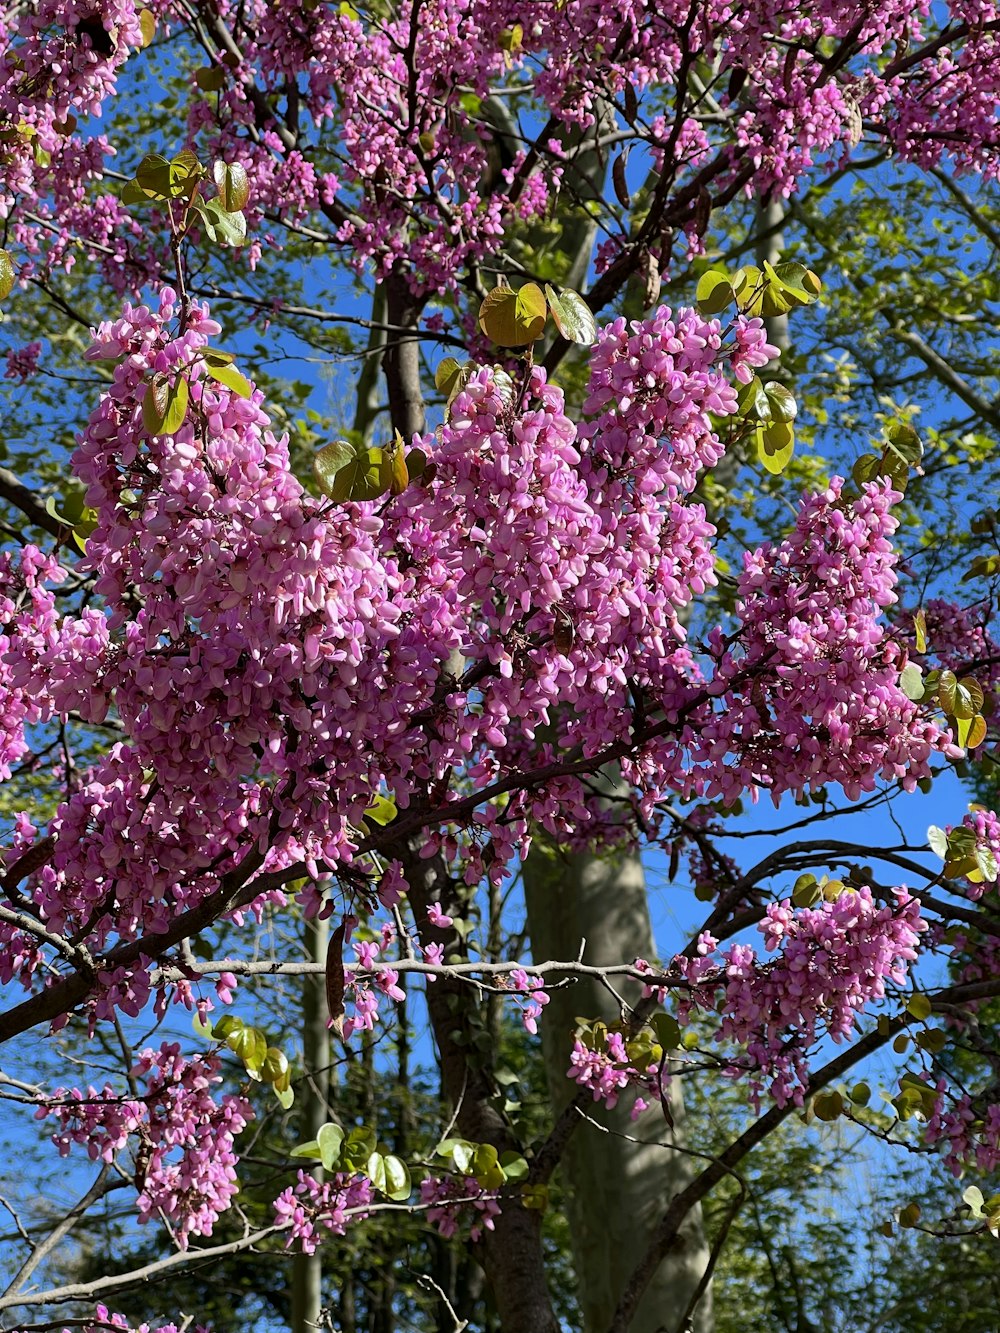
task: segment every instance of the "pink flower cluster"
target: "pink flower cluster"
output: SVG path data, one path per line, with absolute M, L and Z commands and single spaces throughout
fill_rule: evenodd
M 101 1090 L 57 1089 L 36 1114 L 39 1120 L 53 1115 L 62 1126 L 53 1138 L 62 1156 L 67 1155 L 73 1143 L 86 1147 L 90 1159 L 110 1162 L 132 1140 L 140 1222 L 162 1218 L 180 1249 L 187 1249 L 191 1235 L 212 1235 L 214 1224 L 237 1193 L 235 1139 L 254 1114 L 244 1097 L 226 1094 L 217 1100 L 210 1089 L 221 1081 L 218 1055 L 184 1057 L 178 1044 L 163 1043 L 160 1048 L 143 1050 L 129 1076 L 133 1084 L 144 1084 L 142 1095 L 120 1096 L 108 1084 Z
M 484 1189 L 474 1177 L 426 1177 L 420 1184 L 420 1200 L 423 1205 L 428 1205 L 426 1215 L 429 1222 L 435 1226 L 444 1238 L 449 1239 L 455 1235 L 463 1221 L 467 1221 L 469 1238 L 473 1243 L 481 1240 L 485 1231 L 494 1231 L 494 1219 L 500 1215 L 501 1209 L 496 1195 Z
M 518 1002 L 524 1028 L 533 1035 L 537 1033 L 537 1019 L 541 1016 L 544 1006 L 548 1004 L 550 998 L 544 989 L 544 983 L 541 977 L 533 976 L 520 967 L 511 971 L 506 981 L 507 986 L 514 992 L 524 994 L 527 998 Z
M 352 945 L 361 974 L 356 971 L 349 974 L 345 979 L 346 1001 L 353 1004 L 353 1012 L 343 1020 L 343 1036 L 346 1041 L 355 1032 L 373 1031 L 379 1009 L 380 997 L 384 997 L 397 1004 L 406 998 L 406 993 L 399 985 L 399 972 L 391 966 L 377 964 L 377 957 L 392 937 L 388 930 L 383 932 L 383 941 L 366 941 Z
M 605 1037 L 605 1051 L 590 1050 L 580 1039 L 575 1039 L 567 1076 L 592 1092 L 594 1102 L 601 1102 L 610 1110 L 617 1105 L 621 1093 L 627 1089 L 644 1091 L 655 1097 L 659 1096 L 658 1076 L 655 1069 L 640 1071 L 630 1061 L 622 1033 L 608 1032 Z M 641 1096 L 635 1096 L 630 1112 L 631 1118 L 636 1120 L 648 1104 Z
M 89 356 L 114 362 L 113 382 L 92 416 L 73 459 L 97 518 L 84 557 L 104 606 L 60 619 L 48 587 L 62 572 L 29 547 L 17 572 L 7 563 L 7 647 L 0 657 L 8 763 L 24 752 L 24 722 L 73 711 L 97 723 L 115 706 L 125 734 L 78 783 L 50 825 L 56 848 L 30 881 L 33 903 L 50 929 L 85 940 L 91 951 L 160 932 L 218 891 L 221 876 L 259 852 L 263 872 L 301 866 L 359 873 L 353 865 L 373 792 L 390 794 L 402 814 L 440 783 L 441 807 L 423 835 L 422 855 L 443 854 L 468 883 L 503 880 L 525 847 L 531 818 L 561 837 L 622 837 L 597 796 L 576 774 L 530 777 L 568 755 L 599 756 L 614 745 L 647 813 L 665 794 L 737 796 L 765 785 L 775 794 L 836 781 L 852 796 L 886 775 L 913 784 L 950 741 L 897 686 L 903 650 L 885 634 L 879 615 L 894 599 L 892 492 L 873 485 L 851 506 L 841 499 L 840 483 L 805 501 L 791 537 L 746 557 L 736 634 L 711 633 L 708 679 L 686 642 L 677 612 L 713 582 L 712 527 L 686 494 L 723 450 L 712 421 L 735 408 L 729 372 L 742 377 L 772 354 L 757 320 L 743 323 L 736 350 L 723 346 L 720 324 L 689 311 L 612 324 L 594 350 L 586 423 L 579 429 L 566 414 L 562 394 L 534 369 L 517 405 L 506 381 L 484 368 L 470 379 L 437 436 L 423 441 L 436 467 L 434 479 L 381 506 L 313 500 L 291 473 L 285 441 L 273 437 L 257 391 L 244 398 L 204 374 L 205 349 L 218 327 L 202 307 L 191 308 L 179 336 L 170 331 L 176 297 L 165 288 L 158 312 L 134 306 L 98 330 Z M 149 959 L 101 969 L 93 1017 L 140 1012 L 150 993 Z M 189 384 L 190 410 L 176 434 L 149 436 L 141 408 L 153 380 Z M 372 976 L 356 981 L 349 1029 L 371 1029 L 380 994 L 399 999 L 398 976 L 372 960 Z M 510 791 L 506 807 L 485 800 L 451 824 L 455 773 L 467 792 Z M 394 902 L 406 887 L 395 862 L 371 889 Z M 662 718 L 639 746 L 635 728 L 651 715 Z M 534 985 L 525 1020 L 534 1023 L 542 995 Z M 37 950 L 16 964 L 28 981 Z M 313 887 L 303 898 L 310 913 L 322 907 Z M 465 672 L 450 678 L 447 665 L 458 653 Z
M 933 1114 L 926 1126 L 925 1137 L 928 1143 L 939 1145 L 945 1150 L 945 1163 L 957 1178 L 972 1164 L 983 1175 L 992 1175 L 1000 1166 L 1000 1104 L 991 1103 L 984 1109 L 975 1106 L 967 1093 L 953 1098 L 950 1105 L 946 1097 L 945 1080 L 938 1080 L 937 1089 L 940 1094 Z
M 896 600 L 896 555 L 889 541 L 898 524 L 891 511 L 897 496 L 886 483 L 868 483 L 852 506 L 842 499 L 842 481 L 835 477 L 827 491 L 803 499 L 793 535 L 776 546 L 766 545 L 745 557 L 736 612 L 743 626 L 735 646 L 717 629 L 709 638 L 716 665 L 709 692 L 724 705 L 703 727 L 694 753 L 710 774 L 708 793 L 731 801 L 750 788 L 767 787 L 774 798 L 837 781 L 851 800 L 873 789 L 878 779 L 899 780 L 908 791 L 930 772 L 929 761 L 937 751 L 958 757 L 962 751 L 900 688 L 899 677 L 906 655 L 887 633 L 881 613 Z
M 755 1103 L 767 1078 L 769 1092 L 782 1107 L 790 1100 L 801 1105 L 807 1080 L 810 1049 L 823 1033 L 840 1043 L 851 1037 L 859 1014 L 870 1004 L 885 997 L 887 982 L 902 987 L 926 924 L 920 916 L 920 904 L 903 888 L 894 889 L 894 901 L 879 905 L 866 885 L 808 909 L 794 910 L 790 899 L 769 905 L 759 928 L 767 952 L 777 955 L 771 963 L 760 959 L 752 945 L 737 943 L 716 955 L 716 941 L 703 936 L 696 958 L 679 957 L 673 961 L 692 986 L 692 995 L 682 1008 L 682 1017 L 694 1005 L 723 1014 L 715 1038 L 739 1043 L 745 1050 L 733 1060 L 733 1076 L 749 1076 Z
M 64 1328 L 61 1333 L 82 1333 L 96 1333 L 108 1333 L 108 1330 L 119 1330 L 123 1333 L 186 1333 L 212 1333 L 211 1327 L 202 1324 L 190 1325 L 185 1322 L 183 1329 L 173 1322 L 153 1326 L 145 1322 L 134 1327 L 125 1316 L 111 1311 L 102 1303 L 95 1307 L 92 1323 L 75 1323 L 73 1329 Z
M 374 1195 L 373 1186 L 366 1176 L 338 1173 L 321 1183 L 304 1171 L 298 1171 L 296 1185 L 287 1187 L 274 1202 L 276 1224 L 289 1227 L 286 1248 L 298 1241 L 304 1254 L 314 1254 L 320 1241 L 319 1227 L 335 1235 L 343 1235 L 350 1224 L 364 1218 Z

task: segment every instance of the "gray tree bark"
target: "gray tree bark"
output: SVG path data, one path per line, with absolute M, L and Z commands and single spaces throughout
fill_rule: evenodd
M 633 1123 L 624 1102 L 610 1112 L 596 1105 L 568 1142 L 563 1160 L 583 1333 L 606 1333 L 627 1280 L 673 1196 L 685 1187 L 694 1173 L 682 1150 L 686 1140 L 682 1094 L 676 1081 L 669 1091 L 674 1130 L 668 1128 L 659 1105 L 652 1106 Z M 533 957 L 575 959 L 585 939 L 585 961 L 598 965 L 656 956 L 643 869 L 639 856 L 622 850 L 604 855 L 566 853 L 543 843 L 534 845 L 523 871 Z M 695 1208 L 682 1228 L 682 1242 L 662 1261 L 639 1306 L 629 1333 L 711 1333 L 713 1324 L 710 1287 L 697 1306 L 691 1323 L 682 1322 L 689 1302 L 710 1258 L 699 1209 Z M 574 985 L 552 992 L 540 1027 L 550 1093 L 556 1114 L 573 1098 L 578 1086 L 566 1076 L 577 1016 L 614 1022 L 621 1016 L 617 999 L 594 978 L 582 978 Z M 638 999 L 638 987 L 618 991 L 629 1003 Z

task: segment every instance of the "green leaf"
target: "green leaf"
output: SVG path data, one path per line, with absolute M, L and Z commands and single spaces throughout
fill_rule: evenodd
M 365 818 L 374 822 L 383 827 L 387 826 L 396 818 L 397 812 L 395 801 L 391 798 L 377 795 L 370 806 L 365 810 Z
M 817 1119 L 826 1122 L 831 1122 L 837 1119 L 844 1111 L 844 1100 L 842 1094 L 836 1090 L 824 1090 L 817 1093 L 813 1099 L 813 1110 Z
M 290 1064 L 286 1055 L 278 1048 L 268 1046 L 261 1069 L 261 1077 L 264 1082 L 288 1086 L 290 1079 Z
M 985 1199 L 981 1189 L 974 1185 L 970 1185 L 963 1193 L 962 1198 L 964 1203 L 971 1209 L 973 1217 L 978 1218 L 982 1216 Z
M 561 336 L 569 341 L 583 345 L 591 345 L 597 340 L 597 327 L 594 315 L 584 299 L 575 291 L 566 288 L 559 296 L 550 285 L 546 284 L 544 291 L 553 320 Z
M 241 211 L 229 212 L 223 208 L 218 199 L 205 200 L 198 198 L 193 205 L 202 219 L 207 233 L 210 239 L 223 245 L 237 247 L 245 244 L 247 233 L 246 219 Z
M 912 701 L 919 702 L 924 696 L 923 670 L 915 663 L 908 663 L 900 674 L 899 681 L 900 688 L 906 697 Z
M 201 91 L 219 91 L 223 89 L 226 83 L 226 75 L 224 67 L 217 65 L 198 68 L 194 74 L 194 82 Z
M 928 846 L 943 860 L 947 859 L 949 852 L 948 838 L 943 829 L 932 824 L 927 830 Z
M 764 421 L 770 420 L 771 414 L 771 402 L 760 379 L 755 375 L 750 382 L 740 387 L 737 394 L 737 404 L 740 415 Z
M 249 200 L 250 192 L 249 177 L 244 167 L 239 163 L 227 163 L 218 159 L 213 166 L 213 177 L 218 190 L 218 200 L 222 208 L 229 213 L 236 213 L 243 209 Z
M 388 465 L 390 478 L 390 491 L 392 495 L 400 495 L 406 488 L 410 480 L 406 464 L 404 440 L 397 429 L 392 441 L 382 450 Z
M 852 468 L 852 477 L 856 485 L 860 488 L 873 479 L 878 475 L 878 469 L 881 461 L 879 457 L 871 453 L 863 455 L 857 459 Z
M 946 669 L 941 671 L 937 690 L 939 703 L 944 711 L 948 714 L 953 714 L 955 710 L 956 696 L 958 681 L 953 671 Z
M 988 729 L 985 719 L 981 714 L 969 720 L 968 732 L 964 740 L 959 742 L 967 749 L 975 749 L 985 741 Z
M 923 447 L 917 431 L 907 422 L 893 421 L 884 428 L 884 434 L 890 450 L 898 456 L 907 467 L 918 467 L 923 457 Z
M 504 1173 L 505 1181 L 512 1182 L 522 1179 L 529 1174 L 529 1164 L 522 1155 L 513 1151 L 506 1151 L 499 1157 L 499 1163 Z
M 931 1054 L 939 1054 L 947 1044 L 947 1034 L 941 1029 L 933 1028 L 918 1032 L 915 1036 L 915 1044 L 921 1049 Z
M 321 1153 L 318 1141 L 314 1140 L 299 1145 L 290 1151 L 290 1157 L 295 1158 L 320 1159 Z
M 489 293 L 480 307 L 479 324 L 484 334 L 499 346 L 514 347 L 535 342 L 544 330 L 548 307 L 542 290 L 534 283 L 528 283 L 515 291 L 509 287 L 498 286 Z
M 916 1226 L 920 1219 L 921 1211 L 919 1204 L 915 1202 L 911 1202 L 900 1211 L 898 1220 L 901 1227 L 910 1228 Z
M 369 1157 L 364 1169 L 367 1176 L 376 1190 L 382 1193 L 386 1193 L 387 1178 L 386 1173 L 385 1160 L 382 1155 L 374 1151 Z
M 720 313 L 736 300 L 732 282 L 726 273 L 718 270 L 708 270 L 699 278 L 696 290 L 696 301 L 702 314 L 710 316 Z
M 758 458 L 766 470 L 774 475 L 780 474 L 791 460 L 794 448 L 794 433 L 792 425 L 786 422 L 773 422 L 768 425 L 757 429 Z
M 497 1150 L 493 1145 L 484 1143 L 477 1146 L 472 1162 L 472 1168 L 471 1173 L 483 1189 L 499 1189 L 503 1184 L 505 1179 L 503 1170 L 500 1165 Z
M 314 460 L 314 474 L 323 493 L 336 502 L 342 503 L 348 500 L 373 500 L 388 491 L 391 484 L 391 460 L 386 457 L 382 449 L 350 444 L 345 441 L 336 441 L 321 449 Z
M 385 1180 L 384 1191 L 391 1200 L 399 1202 L 406 1200 L 411 1192 L 411 1182 L 409 1168 L 400 1158 L 392 1154 L 386 1154 L 383 1159 Z
M 803 264 L 795 262 L 783 262 L 772 267 L 769 263 L 765 262 L 764 271 L 771 281 L 772 288 L 777 287 L 795 305 L 810 304 L 816 300 L 822 289 L 820 279 Z
M 413 481 L 423 476 L 428 464 L 427 456 L 421 448 L 417 447 L 406 452 L 404 459 L 409 480 Z
M 478 1146 L 465 1140 L 456 1140 L 449 1154 L 457 1171 L 464 1175 L 472 1174 L 472 1168 Z
M 189 400 L 189 390 L 187 381 L 182 375 L 173 381 L 162 375 L 155 375 L 147 387 L 142 403 L 142 417 L 145 430 L 150 436 L 173 435 L 180 429 L 186 417 Z
M 135 176 L 135 185 L 148 197 L 166 199 L 170 197 L 170 162 L 160 154 L 147 154 L 140 163 Z
M 331 1122 L 327 1122 L 318 1130 L 317 1141 L 323 1166 L 328 1171 L 333 1171 L 339 1159 L 341 1150 L 345 1137 L 344 1129 L 338 1124 Z
M 136 189 L 129 190 L 128 185 L 122 194 L 123 202 L 141 202 L 141 196 L 165 200 L 190 199 L 198 183 L 204 176 L 204 170 L 193 152 L 184 150 L 169 160 L 158 154 L 148 154 L 142 160 L 136 172 L 134 184 Z
M 998 862 L 993 852 L 988 846 L 978 846 L 974 855 L 981 880 L 977 879 L 976 882 L 996 883 L 998 876 Z
M 14 285 L 16 274 L 15 267 L 10 255 L 6 250 L 0 249 L 0 300 L 6 299 L 10 294 Z
M 140 28 L 142 36 L 142 47 L 148 47 L 152 42 L 155 34 L 156 26 L 156 19 L 153 13 L 148 9 L 144 8 L 139 11 L 139 16 Z
M 800 908 L 810 908 L 822 897 L 822 891 L 816 876 L 811 873 L 804 873 L 797 878 L 794 885 L 792 896 L 793 905 Z
M 252 385 L 231 363 L 233 359 L 229 354 L 213 351 L 208 351 L 205 356 L 204 363 L 207 374 L 212 378 L 242 398 L 249 399 L 252 393 Z
M 681 1031 L 679 1023 L 674 1016 L 663 1012 L 657 1012 L 651 1020 L 651 1024 L 660 1045 L 664 1051 L 676 1050 L 681 1042 Z
M 192 1020 L 192 1025 L 196 1034 L 205 1039 L 211 1039 L 214 1035 L 212 1022 L 202 1018 L 200 1014 L 196 1011 Z
M 770 406 L 770 419 L 776 422 L 789 423 L 795 420 L 797 413 L 797 403 L 791 392 L 782 384 L 775 382 L 770 382 L 763 387 Z
M 860 1106 L 866 1106 L 870 1100 L 871 1094 L 871 1090 L 869 1084 L 865 1082 L 860 1082 L 851 1089 L 850 1097 L 853 1103 Z
M 923 992 L 915 992 L 907 998 L 906 1011 L 910 1016 L 919 1021 L 925 1021 L 932 1012 L 932 1004 L 929 998 Z
M 737 270 L 732 279 L 732 284 L 737 307 L 740 313 L 750 316 L 757 316 L 761 314 L 763 300 L 764 282 L 761 270 L 754 266 L 744 266 Z

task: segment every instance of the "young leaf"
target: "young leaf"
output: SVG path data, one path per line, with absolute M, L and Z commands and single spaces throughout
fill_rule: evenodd
M 343 1128 L 338 1124 L 331 1122 L 326 1122 L 319 1130 L 317 1134 L 317 1141 L 323 1166 L 328 1171 L 333 1171 L 337 1164 L 345 1135 Z
M 699 279 L 696 289 L 696 301 L 702 313 L 706 315 L 715 315 L 726 309 L 735 299 L 733 285 L 727 274 L 718 270 L 707 270 Z
M 947 858 L 949 852 L 948 839 L 943 829 L 933 825 L 928 828 L 927 834 L 929 847 L 943 860 Z
M 218 159 L 213 166 L 213 177 L 218 190 L 218 200 L 224 210 L 230 213 L 238 212 L 246 206 L 250 195 L 249 177 L 244 167 L 239 163 L 227 163 Z
M 377 1152 L 371 1152 L 364 1169 L 367 1176 L 376 1190 L 381 1193 L 386 1193 L 386 1172 L 384 1158 Z
M 219 91 L 226 85 L 226 72 L 220 65 L 212 65 L 199 68 L 195 71 L 194 78 L 195 85 L 202 91 Z
M 201 218 L 210 239 L 224 245 L 238 247 L 245 243 L 247 234 L 246 219 L 241 211 L 229 212 L 224 209 L 218 199 L 204 200 L 199 198 L 194 201 L 194 207 Z
M 941 672 L 937 689 L 939 702 L 943 710 L 949 715 L 954 714 L 957 694 L 957 678 L 952 671 L 946 669 Z
M 487 296 L 480 307 L 479 324 L 484 334 L 499 346 L 514 347 L 532 343 L 539 337 L 544 329 L 547 313 L 547 304 L 542 290 L 534 283 L 528 283 L 516 291 L 508 287 L 497 286 Z
M 181 375 L 174 382 L 162 375 L 156 375 L 148 386 L 142 402 L 142 417 L 145 430 L 150 436 L 173 435 L 180 429 L 186 417 L 189 399 L 188 381 Z
M 148 47 L 152 42 L 155 34 L 156 26 L 156 20 L 155 15 L 148 9 L 144 8 L 139 11 L 140 28 L 142 36 L 142 47 Z
M 170 181 L 170 165 L 167 159 L 158 154 L 147 154 L 140 163 L 135 176 L 135 183 L 147 196 L 165 199 L 169 197 Z
M 206 371 L 209 376 L 242 398 L 249 398 L 252 393 L 252 385 L 231 363 L 233 358 L 228 354 L 210 351 L 206 353 L 204 362 Z
M 795 420 L 797 413 L 797 404 L 793 395 L 784 385 L 774 382 L 770 382 L 763 387 L 770 406 L 770 419 L 776 422 L 789 423 Z
M 784 422 L 773 422 L 757 430 L 758 448 L 758 457 L 765 469 L 772 474 L 780 474 L 791 460 L 794 448 L 794 432 L 791 424 Z
M 567 289 L 557 296 L 551 285 L 545 284 L 545 294 L 553 320 L 561 336 L 569 341 L 584 345 L 591 345 L 597 340 L 597 327 L 594 315 L 584 299 L 577 292 Z
M 831 1122 L 835 1120 L 844 1112 L 844 1100 L 842 1094 L 835 1090 L 824 1090 L 817 1093 L 813 1099 L 813 1110 L 817 1119 L 826 1122 Z
M 924 611 L 920 608 L 913 616 L 913 623 L 917 652 L 924 655 L 927 651 L 927 635 L 926 616 Z
M 384 1191 L 391 1200 L 399 1202 L 406 1200 L 411 1192 L 411 1183 L 409 1169 L 401 1159 L 392 1154 L 386 1154 L 383 1159 L 384 1165 L 385 1182 Z
M 906 697 L 912 701 L 919 702 L 924 696 L 924 685 L 922 669 L 915 663 L 908 663 L 900 674 L 899 681 L 900 688 Z
M 919 1021 L 926 1020 L 932 1012 L 932 1004 L 929 998 L 923 992 L 915 992 L 907 998 L 906 1010 L 909 1015 Z
M 15 267 L 9 253 L 5 250 L 0 249 L 0 300 L 4 300 L 11 292 L 13 288 L 16 274 Z

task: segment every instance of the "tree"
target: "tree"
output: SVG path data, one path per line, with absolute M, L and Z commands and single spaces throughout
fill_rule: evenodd
M 991 666 L 981 625 L 911 588 L 892 622 L 903 565 L 892 542 L 918 491 L 924 446 L 904 411 L 851 477 L 812 484 L 789 531 L 751 532 L 739 575 L 717 569 L 725 458 L 762 468 L 781 497 L 798 408 L 763 321 L 808 316 L 823 286 L 809 264 L 770 254 L 781 197 L 812 201 L 816 170 L 878 151 L 951 183 L 957 173 L 997 173 L 997 19 L 986 6 L 925 15 L 816 4 L 784 20 L 767 9 L 626 4 L 329 6 L 83 6 L 55 0 L 6 13 L 0 106 L 6 177 L 0 300 L 25 342 L 7 358 L 14 382 L 94 368 L 102 383 L 22 393 L 5 471 L 3 767 L 11 816 L 0 917 L 9 1002 L 0 1037 L 69 1026 L 91 1041 L 83 1079 L 4 1082 L 7 1103 L 47 1122 L 62 1152 L 103 1162 L 77 1203 L 40 1244 L 30 1234 L 0 1307 L 24 1326 L 54 1327 L 71 1301 L 88 1328 L 127 1326 L 102 1305 L 150 1275 L 139 1271 L 32 1289 L 56 1245 L 115 1187 L 172 1246 L 154 1276 L 244 1252 L 310 1251 L 325 1236 L 407 1238 L 421 1219 L 447 1236 L 465 1228 L 490 1287 L 483 1322 L 506 1330 L 555 1330 L 542 1222 L 553 1174 L 594 1103 L 659 1112 L 670 1147 L 693 1161 L 628 1264 L 607 1327 L 623 1331 L 703 1201 L 738 1188 L 746 1157 L 798 1110 L 903 1141 L 921 1116 L 926 1140 L 986 1182 L 1000 1160 L 1000 1114 L 982 1065 L 948 1064 L 948 1031 L 972 1044 L 976 1005 L 1000 991 L 989 962 L 1000 823 L 982 810 L 931 836 L 944 870 L 874 826 L 869 839 L 827 836 L 828 819 L 897 802 L 987 741 Z M 537 828 L 564 851 L 661 846 L 706 905 L 688 940 L 664 960 L 521 956 L 501 896 Z M 405 1088 L 406 1038 L 378 1057 L 369 1038 L 422 975 L 447 1114 L 441 1139 L 414 1143 L 404 1120 L 346 1100 L 293 1151 L 293 1066 L 244 995 L 275 977 L 321 973 L 345 1067 Z M 552 1034 L 580 1091 L 538 1132 L 503 1090 L 519 1072 L 499 1062 L 499 1002 L 515 1003 L 533 1033 L 553 985 L 577 977 L 641 991 Z M 328 356 L 348 350 L 338 324 L 364 331 L 373 372 L 361 378 L 354 432 L 329 443 L 309 416 L 291 441 L 272 427 L 296 414 L 255 385 L 273 343 Z M 752 1110 L 725 1147 L 670 1137 L 680 1083 L 740 1079 Z M 724 849 L 745 796 L 806 805 L 745 870 Z M 294 948 L 255 945 L 255 925 L 300 910 L 332 922 L 325 965 Z M 891 334 L 988 422 L 983 395 L 895 311 Z M 888 1126 L 854 1067 L 890 1044 L 899 1057 Z M 713 230 L 736 224 L 748 197 L 755 265 L 705 254 Z M 30 431 L 86 417 L 65 483 L 66 450 L 31 457 Z M 687 251 L 699 308 L 652 309 Z M 956 1205 L 959 1230 L 974 1236 L 996 1226 L 988 1188 Z M 965 950 L 972 929 L 985 941 L 974 976 L 942 977 L 934 953 Z M 686 1322 L 706 1299 L 718 1243 L 690 1295 L 664 1316 Z M 345 1279 L 329 1326 L 351 1327 L 353 1282 Z M 371 315 L 338 284 L 346 266 L 372 296 Z M 432 1278 L 437 1323 L 466 1318 Z M 272 324 L 222 350 L 249 310 Z M 197 1011 L 197 1037 L 170 1031 L 174 1012 Z M 154 118 L 140 80 L 157 78 L 167 94 Z M 313 482 L 304 487 L 292 461 L 315 452 Z M 243 1148 L 266 1116 L 268 1153 Z M 245 1075 L 219 1088 L 228 1053 Z M 71 333 L 94 322 L 86 353 Z

